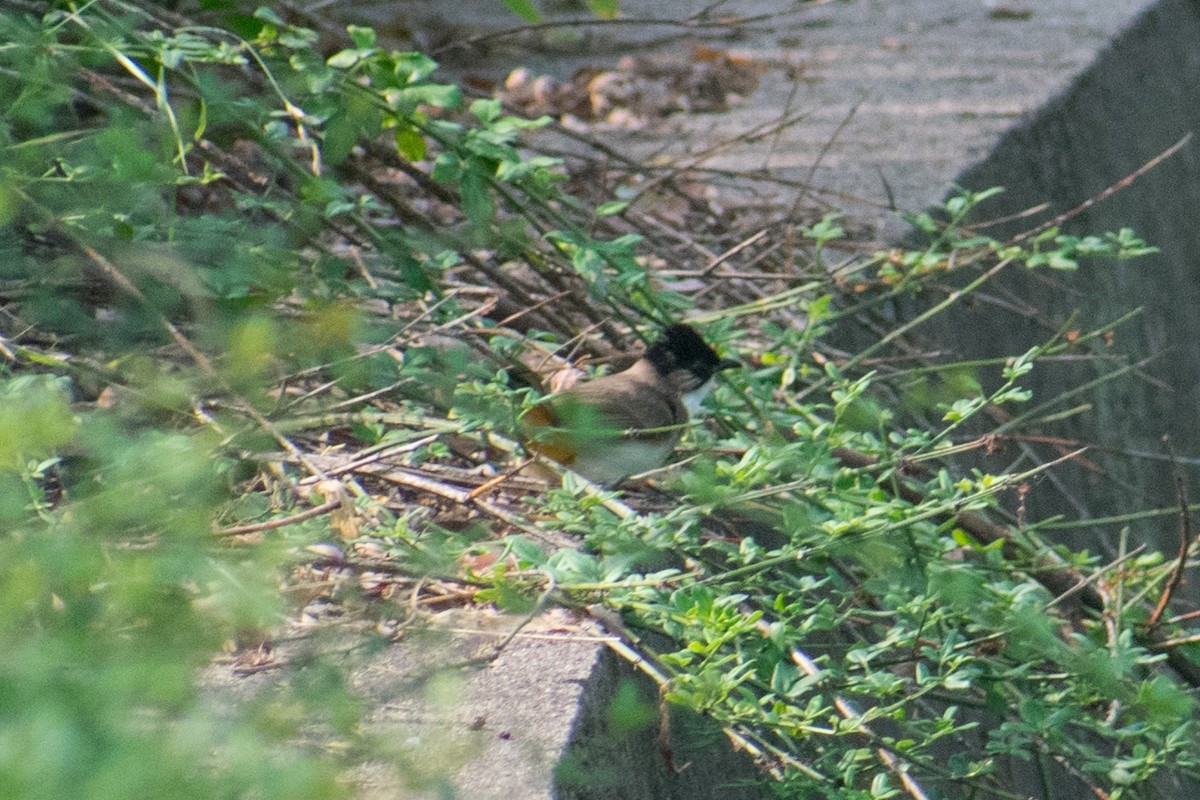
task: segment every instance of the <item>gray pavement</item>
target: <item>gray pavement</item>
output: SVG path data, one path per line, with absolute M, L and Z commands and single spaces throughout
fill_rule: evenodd
M 1105 47 L 1149 4 L 1145 0 L 980 2 L 976 0 L 850 0 L 815 4 L 737 0 L 720 4 L 709 17 L 774 15 L 770 20 L 747 26 L 745 35 L 722 40 L 711 28 L 688 31 L 651 25 L 587 27 L 568 36 L 533 35 L 495 41 L 469 54 L 447 49 L 442 57 L 452 71 L 499 77 L 516 63 L 566 79 L 580 65 L 611 67 L 623 54 L 686 54 L 691 42 L 701 40 L 763 63 L 790 66 L 794 77 L 778 65 L 763 75 L 759 88 L 746 102 L 722 114 L 677 115 L 642 133 L 611 132 L 629 153 L 645 156 L 673 141 L 676 152 L 719 137 L 733 136 L 791 112 L 805 112 L 804 122 L 773 138 L 727 151 L 709 165 L 745 171 L 763 167 L 791 180 L 811 177 L 818 186 L 868 201 L 853 211 L 868 218 L 884 238 L 903 230 L 895 216 L 874 206 L 888 203 L 888 185 L 899 209 L 921 210 L 941 199 L 958 174 L 986 156 L 1006 129 L 1068 88 Z M 373 3 L 367 11 L 372 19 L 461 36 L 520 25 L 496 0 L 449 3 L 442 0 Z M 620 11 L 627 18 L 685 19 L 715 5 L 709 0 L 623 0 Z M 579 11 L 558 15 L 580 17 Z

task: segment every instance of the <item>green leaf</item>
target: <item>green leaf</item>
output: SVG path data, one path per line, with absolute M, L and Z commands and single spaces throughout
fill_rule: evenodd
M 619 12 L 619 4 L 617 0 L 590 0 L 590 6 L 593 13 L 597 16 L 606 19 L 611 19 L 616 18 Z
M 462 90 L 456 85 L 424 84 L 406 88 L 399 95 L 403 110 L 415 109 L 417 106 L 424 105 L 450 109 L 458 108 L 462 102 Z
M 1078 269 L 1079 265 L 1077 260 L 1066 253 L 1061 251 L 1054 251 L 1048 255 L 1046 265 L 1053 269 L 1060 270 L 1069 271 Z
M 326 127 L 324 134 L 322 152 L 325 162 L 334 165 L 341 163 L 349 154 L 356 140 L 356 131 L 353 122 L 341 117 L 332 121 Z
M 397 151 L 409 161 L 416 162 L 424 159 L 427 152 L 427 146 L 425 138 L 411 126 L 403 126 L 397 128 L 395 132 L 395 139 Z
M 536 177 L 539 173 L 545 173 L 551 167 L 561 165 L 561 159 L 542 156 L 522 159 L 504 160 L 497 169 L 496 178 L 501 181 L 512 182 L 530 176 Z
M 432 180 L 441 183 L 452 183 L 458 181 L 464 170 L 462 161 L 457 154 L 450 152 L 443 152 L 436 158 L 431 175 Z
M 471 105 L 469 110 L 482 123 L 487 124 L 497 119 L 502 114 L 502 107 L 499 100 L 491 98 L 482 98 L 474 101 Z
M 16 469 L 31 457 L 41 457 L 70 440 L 77 426 L 69 406 L 68 384 L 64 381 L 45 375 L 21 375 L 0 385 L 0 469 Z
M 541 21 L 541 16 L 530 0 L 501 0 L 510 11 L 531 23 L 536 23 Z
M 376 47 L 376 34 L 374 30 L 368 27 L 363 27 L 355 25 L 348 25 L 347 30 L 356 48 L 363 49 Z
M 840 217 L 838 213 L 828 214 L 812 226 L 801 229 L 804 237 L 816 240 L 820 245 L 828 241 L 844 237 L 845 233 L 844 228 L 836 224 L 836 219 Z
M 281 26 L 285 25 L 284 20 L 277 15 L 274 11 L 267 7 L 263 6 L 257 8 L 253 14 L 254 18 L 275 25 Z
M 326 62 L 328 66 L 334 69 L 345 70 L 350 69 L 359 63 L 363 57 L 363 52 L 355 49 L 345 49 L 331 56 Z
M 396 75 L 405 79 L 407 83 L 413 84 L 424 80 L 433 74 L 437 68 L 437 62 L 422 53 L 415 52 L 393 53 L 394 65 L 393 71 Z
M 465 170 L 460 180 L 460 193 L 464 212 L 473 225 L 482 226 L 488 225 L 494 216 L 495 210 L 485 177 L 475 168 Z
M 622 213 L 629 208 L 630 203 L 625 201 L 610 201 L 600 205 L 595 212 L 597 216 L 610 216 Z
M 607 294 L 607 283 L 604 271 L 604 259 L 597 250 L 591 247 L 581 247 L 576 249 L 572 256 L 571 261 L 573 267 L 587 282 L 594 296 L 602 298 Z

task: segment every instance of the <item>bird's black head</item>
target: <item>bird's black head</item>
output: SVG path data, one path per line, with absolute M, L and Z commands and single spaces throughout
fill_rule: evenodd
M 722 359 L 704 340 L 694 328 L 683 324 L 674 324 L 665 328 L 660 338 L 646 350 L 644 356 L 654 367 L 659 374 L 665 377 L 683 370 L 694 378 L 695 386 L 703 385 L 718 371 L 740 365 L 736 360 Z

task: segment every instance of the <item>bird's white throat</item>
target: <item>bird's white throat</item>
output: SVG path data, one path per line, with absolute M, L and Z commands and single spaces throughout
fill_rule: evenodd
M 682 394 L 682 400 L 685 407 L 690 415 L 696 413 L 703 401 L 713 389 L 715 384 L 715 378 L 711 378 L 696 389 Z

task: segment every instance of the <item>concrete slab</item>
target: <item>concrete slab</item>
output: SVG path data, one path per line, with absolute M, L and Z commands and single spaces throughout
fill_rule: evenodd
M 762 800 L 767 795 L 759 774 L 747 754 L 733 751 L 726 736 L 711 721 L 660 705 L 656 687 L 604 644 L 609 637 L 595 623 L 561 610 L 548 610 L 532 620 L 488 611 L 459 609 L 423 618 L 392 645 L 371 653 L 360 645 L 368 633 L 361 625 L 300 625 L 274 650 L 275 669 L 237 675 L 232 664 L 213 664 L 201 677 L 206 693 L 223 708 L 237 707 L 297 676 L 292 671 L 317 670 L 331 663 L 348 672 L 350 689 L 363 699 L 368 711 L 364 721 L 369 736 L 383 743 L 391 761 L 366 761 L 348 775 L 362 800 L 603 800 L 610 797 L 625 800 Z M 326 735 L 318 728 L 308 734 L 319 740 Z
M 530 34 L 490 41 L 475 50 L 443 49 L 441 57 L 451 71 L 501 77 L 517 63 L 564 79 L 581 65 L 611 67 L 624 54 L 686 54 L 692 42 L 703 41 L 775 67 L 767 72 L 748 102 L 719 115 L 672 116 L 663 125 L 641 133 L 611 132 L 610 137 L 635 158 L 669 149 L 677 153 L 720 137 L 735 136 L 787 113 L 805 112 L 805 121 L 778 136 L 727 151 L 708 165 L 744 171 L 762 169 L 867 201 L 857 209 L 885 239 L 903 232 L 903 225 L 885 207 L 892 196 L 900 209 L 921 210 L 940 200 L 959 173 L 985 157 L 1006 130 L 1062 92 L 1150 4 L 1146 0 L 990 2 L 975 0 L 860 0 L 806 4 L 751 0 L 621 0 L 622 16 L 633 19 L 687 19 L 715 5 L 708 18 L 771 15 L 761 23 L 742 26 L 737 36 L 721 37 L 719 29 L 640 25 L 607 25 L 574 29 L 571 35 Z M 498 0 L 446 3 L 441 0 L 407 0 L 375 4 L 367 13 L 373 21 L 441 32 L 431 43 L 444 49 L 449 38 L 520 26 Z M 547 12 L 547 19 L 586 16 L 577 8 Z M 541 4 L 561 8 L 584 4 Z

